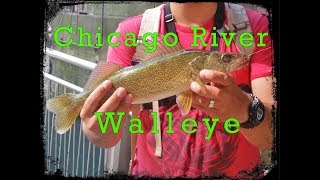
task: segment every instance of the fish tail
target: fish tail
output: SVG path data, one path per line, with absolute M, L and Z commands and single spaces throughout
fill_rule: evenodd
M 84 103 L 84 101 L 75 94 L 66 93 L 52 98 L 47 101 L 47 109 L 52 112 L 55 113 L 55 122 L 56 132 L 60 134 L 62 134 L 68 131 L 71 127 L 79 115 L 81 110 Z

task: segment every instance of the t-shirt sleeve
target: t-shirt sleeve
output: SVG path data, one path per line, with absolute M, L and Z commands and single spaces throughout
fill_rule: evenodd
M 140 15 L 141 16 L 136 16 L 132 18 L 129 18 L 125 20 L 120 23 L 119 24 L 115 32 L 121 33 L 119 38 L 115 36 L 112 37 L 111 42 L 115 44 L 119 42 L 120 44 L 117 46 L 111 47 L 113 46 L 109 46 L 107 54 L 107 61 L 121 66 L 124 67 L 130 66 L 132 61 L 132 58 L 136 51 L 134 46 L 128 48 L 125 44 L 126 39 L 129 38 L 134 38 L 131 36 L 126 36 L 126 33 L 133 32 L 131 33 L 135 34 L 135 40 L 138 36 L 138 34 L 141 22 L 142 16 Z M 131 44 L 132 43 L 129 39 L 127 43 Z
M 270 36 L 271 36 L 269 30 L 268 26 L 269 24 L 268 19 L 266 16 L 259 13 L 259 16 L 255 15 L 257 14 L 252 14 L 252 19 L 250 23 L 252 26 L 253 31 L 255 40 L 255 44 L 256 46 L 253 54 L 251 60 L 251 80 L 253 80 L 257 78 L 267 76 L 272 74 L 273 54 L 272 44 Z M 263 37 L 263 38 L 256 33 L 268 33 L 268 35 Z M 263 46 L 257 46 L 262 43 L 266 45 Z M 258 12 L 254 12 L 257 13 L 258 15 Z

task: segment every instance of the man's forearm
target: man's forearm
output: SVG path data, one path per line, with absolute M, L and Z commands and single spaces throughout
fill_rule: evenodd
M 276 101 L 274 100 L 273 93 L 273 87 L 272 83 L 275 82 L 275 78 L 270 75 L 269 76 L 257 78 L 257 79 L 252 80 L 252 93 L 259 98 L 262 103 L 263 103 L 265 110 L 264 114 L 265 114 L 264 120 L 257 126 L 253 128 L 246 129 L 241 127 L 240 131 L 246 138 L 248 141 L 257 147 L 262 151 L 263 150 L 271 150 L 273 142 L 273 132 L 274 126 L 273 119 L 271 111 L 272 110 L 272 106 L 275 105 L 276 107 Z
M 268 150 L 272 148 L 273 136 L 273 127 L 271 110 L 271 106 L 267 105 L 265 105 L 265 117 L 262 123 L 257 126 L 253 128 L 249 129 L 244 128 L 240 128 L 240 132 L 244 135 L 249 142 L 256 146 L 261 150 Z

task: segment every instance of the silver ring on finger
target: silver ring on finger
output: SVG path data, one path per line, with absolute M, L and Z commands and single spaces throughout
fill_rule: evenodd
M 214 106 L 214 102 L 215 104 L 214 100 L 210 100 L 210 102 L 208 106 L 209 108 L 213 108 Z

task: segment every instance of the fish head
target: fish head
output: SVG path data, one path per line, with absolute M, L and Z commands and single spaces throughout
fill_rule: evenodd
M 245 66 L 249 64 L 250 60 L 249 58 L 242 54 L 232 53 L 224 52 L 220 52 L 214 51 L 216 52 L 209 52 L 209 54 L 207 56 L 206 69 L 211 69 L 228 73 L 238 70 Z

